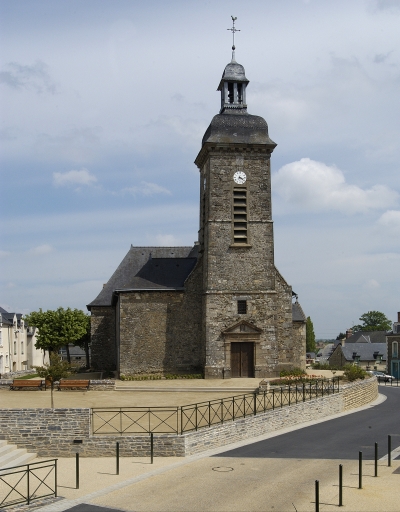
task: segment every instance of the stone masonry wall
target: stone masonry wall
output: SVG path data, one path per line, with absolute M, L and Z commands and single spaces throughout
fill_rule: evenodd
M 353 383 L 341 385 L 344 404 L 344 409 L 345 411 L 365 405 L 375 400 L 378 396 L 378 383 L 376 377 L 372 377 L 367 379 L 353 382 Z
M 111 371 L 116 370 L 117 366 L 116 339 L 115 310 L 113 307 L 93 307 L 91 311 L 91 365 L 96 370 L 102 370 Z
M 5 439 L 43 457 L 72 456 L 77 452 L 87 457 L 106 456 L 114 456 L 117 440 L 120 444 L 120 454 L 125 457 L 146 456 L 150 455 L 150 435 L 133 436 L 109 435 L 91 435 L 91 422 L 90 409 L 2 409 L 0 417 L 0 439 Z M 222 446 L 309 421 L 322 418 L 370 403 L 378 396 L 378 384 L 376 378 L 370 378 L 366 380 L 344 385 L 340 393 L 289 406 L 279 409 L 229 422 L 182 435 L 154 435 L 154 456 L 186 456 L 213 448 Z M 81 440 L 82 444 L 75 444 L 73 440 Z
M 5 439 L 21 448 L 25 448 L 29 451 L 36 452 L 38 456 L 47 457 L 66 457 L 73 456 L 77 452 L 86 457 L 115 456 L 116 448 L 116 441 L 120 442 L 120 455 L 125 457 L 150 456 L 150 436 L 91 435 L 91 426 L 90 409 L 2 409 L 0 417 L 0 439 Z M 155 453 L 159 456 L 185 456 L 183 436 L 169 435 L 155 435 L 154 440 Z M 77 444 L 73 441 L 81 439 L 82 443 Z
M 193 433 L 185 435 L 186 440 L 185 447 L 186 456 L 194 454 L 210 449 L 263 435 L 270 432 L 300 424 L 309 421 L 325 418 L 342 411 L 343 400 L 340 394 L 336 394 L 293 405 L 254 416 L 251 416 L 231 422 L 218 425 Z
M 204 338 L 207 346 L 205 372 L 205 378 L 220 378 L 230 374 L 227 353 L 231 346 L 224 344 L 222 332 L 242 319 L 262 330 L 255 352 L 255 375 L 261 378 L 279 375 L 280 366 L 304 366 L 301 356 L 305 339 L 301 330 L 294 332 L 292 318 L 292 290 L 277 271 L 274 265 L 274 243 L 271 207 L 270 155 L 266 148 L 248 146 L 244 148 L 222 147 L 210 149 L 208 157 L 200 171 L 205 186 L 201 193 L 201 245 L 204 255 L 202 262 L 203 266 L 204 309 L 205 325 Z M 233 194 L 236 189 L 246 190 L 247 206 L 247 243 L 242 246 L 233 243 L 234 224 L 233 219 L 234 203 Z M 242 185 L 234 184 L 233 175 L 238 170 L 245 172 L 248 180 Z M 237 300 L 247 300 L 247 314 L 237 314 Z
M 186 372 L 197 373 L 201 371 L 204 358 L 200 339 L 201 333 L 201 294 L 198 282 L 200 278 L 195 270 L 188 279 L 187 292 L 173 291 L 159 291 L 127 293 L 120 293 L 120 374 L 157 373 L 170 372 L 175 373 Z

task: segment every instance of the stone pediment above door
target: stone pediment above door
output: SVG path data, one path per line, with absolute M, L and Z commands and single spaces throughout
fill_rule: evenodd
M 233 325 L 222 332 L 225 342 L 240 341 L 259 341 L 262 330 L 254 325 L 244 320 Z

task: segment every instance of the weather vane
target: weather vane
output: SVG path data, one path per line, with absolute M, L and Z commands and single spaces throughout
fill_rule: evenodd
M 232 52 L 233 50 L 232 58 L 234 58 L 235 44 L 235 32 L 240 31 L 240 30 L 235 28 L 235 22 L 237 19 L 237 17 L 231 16 L 233 24 L 232 28 L 226 29 L 232 32 L 233 39 Z

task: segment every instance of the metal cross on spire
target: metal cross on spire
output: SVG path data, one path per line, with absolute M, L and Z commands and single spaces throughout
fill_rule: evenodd
M 234 60 L 235 56 L 234 54 L 235 50 L 235 32 L 240 31 L 240 30 L 235 28 L 235 22 L 237 19 L 237 17 L 231 16 L 233 25 L 232 24 L 232 28 L 226 29 L 232 32 L 233 39 L 232 50 L 232 60 Z

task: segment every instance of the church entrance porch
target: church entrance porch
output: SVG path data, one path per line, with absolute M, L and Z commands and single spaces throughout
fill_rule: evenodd
M 231 344 L 231 377 L 234 378 L 241 377 L 254 378 L 254 343 L 250 342 L 235 342 Z

